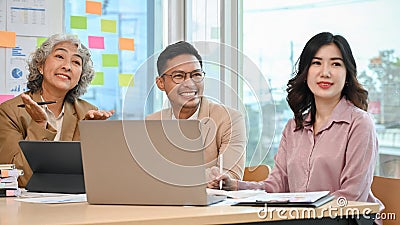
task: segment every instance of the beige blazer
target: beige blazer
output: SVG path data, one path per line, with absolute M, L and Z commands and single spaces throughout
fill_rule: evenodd
M 243 177 L 245 163 L 246 139 L 246 130 L 244 118 L 240 112 L 231 108 L 218 104 L 212 102 L 203 97 L 201 103 L 198 118 L 201 122 L 202 126 L 201 131 L 205 148 L 205 162 L 207 163 L 207 167 L 219 166 L 219 163 L 217 159 L 219 154 L 223 153 L 223 169 L 228 172 L 231 177 L 237 179 L 242 179 Z M 172 117 L 172 109 L 168 108 L 147 116 L 146 119 L 150 120 L 171 119 Z
M 18 140 L 54 140 L 56 134 L 56 130 L 50 126 L 46 129 L 40 126 L 35 122 L 31 118 L 24 108 L 17 107 L 17 105 L 23 103 L 20 96 L 16 96 L 16 97 L 5 102 L 0 105 L 0 163 L 14 163 L 18 169 L 24 169 L 24 175 L 19 178 L 19 187 L 25 187 L 32 174 L 31 169 L 22 152 L 18 144 Z M 64 115 L 61 133 L 60 140 L 65 141 L 74 141 L 79 140 L 80 135 L 78 127 L 78 122 L 83 119 L 88 110 L 96 110 L 98 108 L 83 100 L 78 99 L 73 103 L 65 102 L 64 107 Z M 34 101 L 41 101 L 40 93 L 29 94 Z

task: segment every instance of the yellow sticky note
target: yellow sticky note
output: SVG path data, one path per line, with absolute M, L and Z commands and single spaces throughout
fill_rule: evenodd
M 95 76 L 91 82 L 91 85 L 104 85 L 104 72 L 95 72 Z
M 86 13 L 89 14 L 93 14 L 102 15 L 102 4 L 101 2 L 87 1 L 86 2 Z
M 134 75 L 132 74 L 119 74 L 118 76 L 119 86 L 129 87 L 133 87 L 134 85 Z
M 40 38 L 37 38 L 37 46 L 35 47 L 39 48 L 42 44 L 43 42 L 47 40 L 47 38 L 42 38 L 44 37 Z
M 130 38 L 119 38 L 119 49 L 122 50 L 129 50 L 134 51 L 134 39 Z
M 118 67 L 118 54 L 102 54 L 102 66 L 105 67 Z
M 116 33 L 116 21 L 114 20 L 108 20 L 102 19 L 101 22 L 101 31 L 103 32 Z
M 16 47 L 16 32 L 0 31 L 0 47 L 12 48 Z

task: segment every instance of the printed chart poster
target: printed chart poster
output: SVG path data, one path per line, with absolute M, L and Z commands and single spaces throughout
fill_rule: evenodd
M 1 48 L 0 46 L 0 62 L 1 74 L 4 74 L 5 70 L 5 48 Z M 5 93 L 5 76 L 1 75 L 0 76 L 0 93 Z
M 6 30 L 6 0 L 0 0 L 0 30 Z
M 6 48 L 6 79 L 5 84 L 6 88 L 5 92 L 7 93 L 16 95 L 23 92 L 27 90 L 26 83 L 27 85 L 27 75 L 29 74 L 28 70 L 27 61 L 31 53 L 35 51 L 36 47 L 37 39 L 36 37 L 21 37 L 17 36 L 16 41 L 16 48 Z
M 48 25 L 48 19 L 47 17 L 49 12 L 47 7 L 46 0 L 7 0 L 7 30 L 16 32 L 18 35 L 35 36 L 42 36 L 49 33 Z

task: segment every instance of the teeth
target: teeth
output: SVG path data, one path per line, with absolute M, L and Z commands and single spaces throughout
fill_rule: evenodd
M 69 78 L 69 77 L 61 74 L 57 74 L 57 76 L 61 76 L 62 77 L 70 79 Z
M 184 92 L 186 93 L 181 93 L 181 95 L 186 96 L 194 96 L 195 94 L 195 92 Z

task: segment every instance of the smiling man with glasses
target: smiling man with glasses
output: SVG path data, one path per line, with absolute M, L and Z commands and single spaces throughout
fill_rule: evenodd
M 200 69 L 195 70 L 190 72 L 179 71 L 173 71 L 172 74 L 164 74 L 161 76 L 171 76 L 173 82 L 177 84 L 179 84 L 185 81 L 187 77 L 186 78 L 186 74 L 189 74 L 190 80 L 191 78 L 194 82 L 199 83 L 203 81 L 205 74 L 205 72 Z
M 203 96 L 204 84 L 204 78 L 206 74 L 203 70 L 203 64 L 202 59 L 197 50 L 191 44 L 182 41 L 169 45 L 159 56 L 157 62 L 157 67 L 159 76 L 155 77 L 157 86 L 161 91 L 165 91 L 170 103 L 171 107 L 147 116 L 146 119 L 152 120 L 189 119 L 201 120 L 201 129 L 205 145 L 205 160 L 209 168 L 215 166 L 220 167 L 219 156 L 223 154 L 223 164 L 222 169 L 231 177 L 235 179 L 242 179 L 244 170 L 244 166 L 246 139 L 246 131 L 244 118 L 240 112 L 226 106 L 212 102 Z M 209 176 L 210 171 L 207 171 Z

